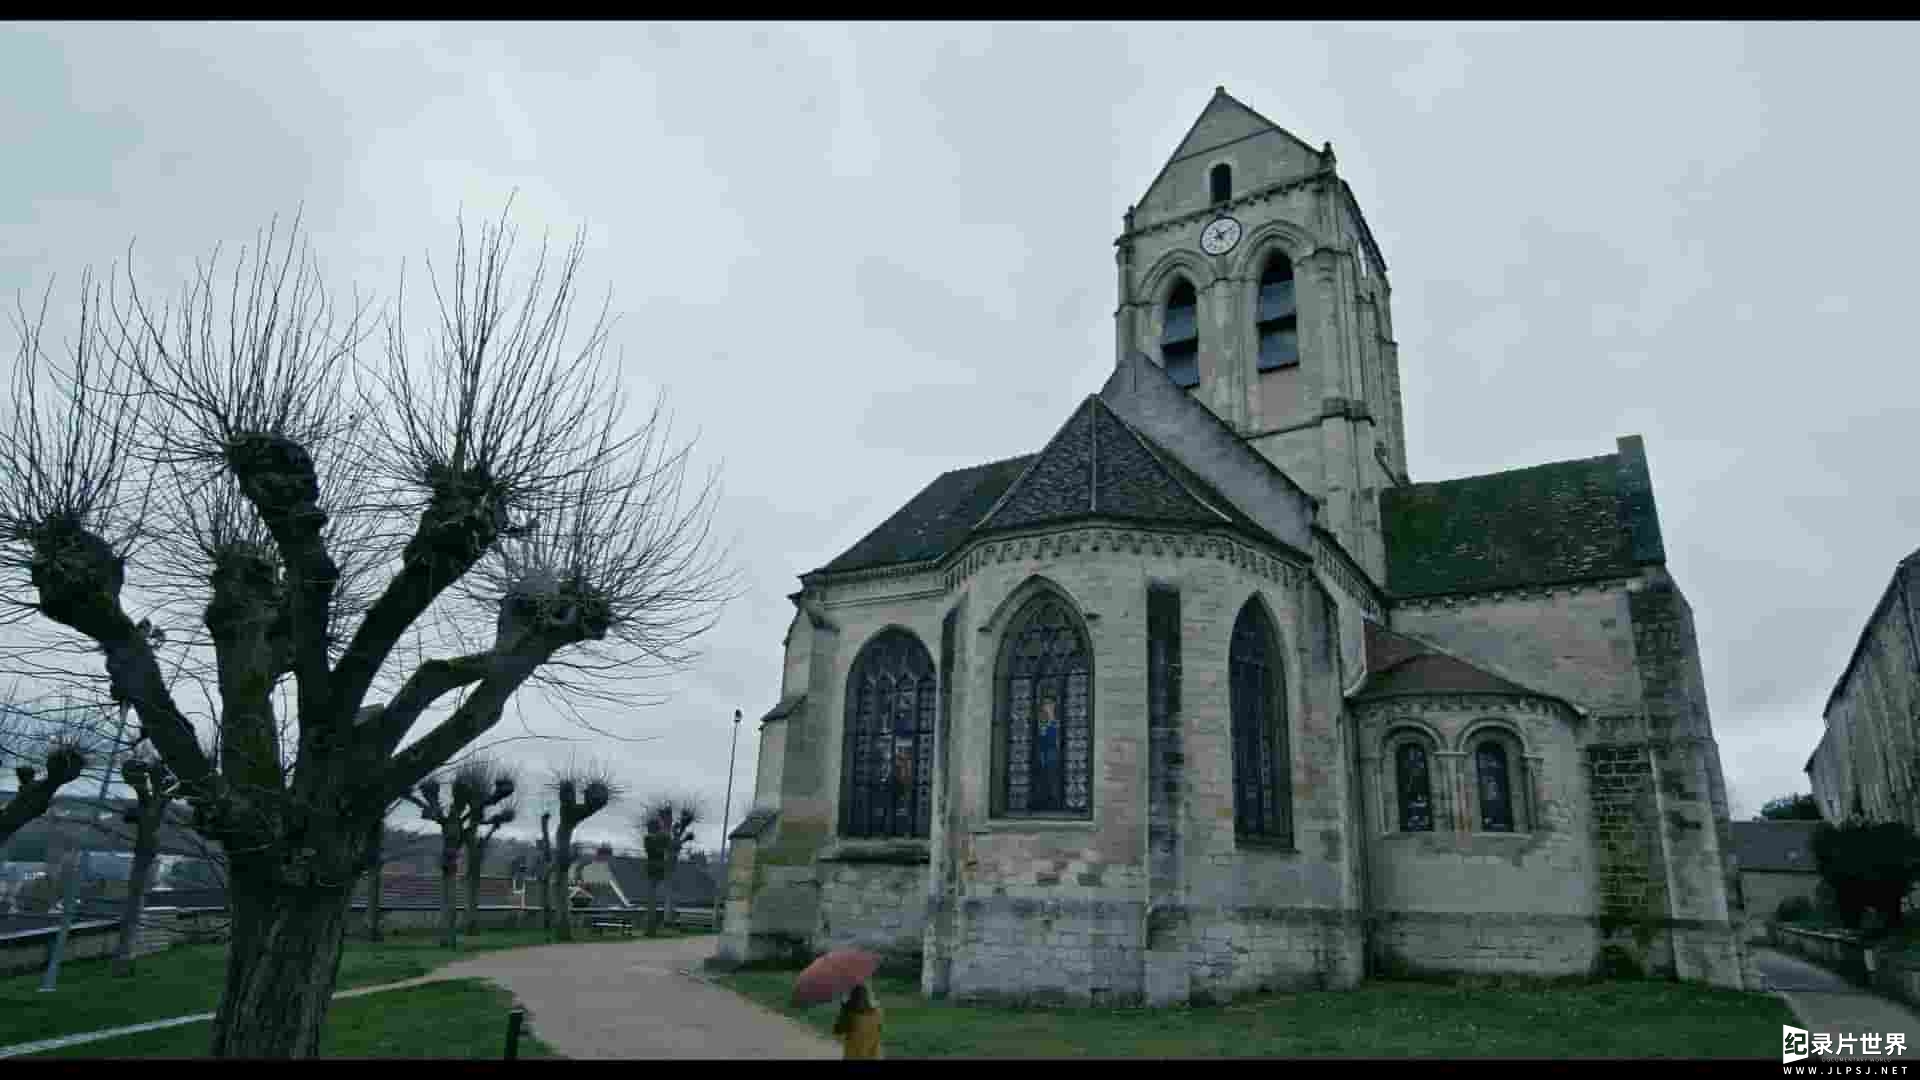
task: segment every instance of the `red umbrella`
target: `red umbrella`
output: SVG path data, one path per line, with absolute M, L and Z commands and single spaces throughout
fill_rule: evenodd
M 811 1005 L 829 1001 L 872 977 L 879 965 L 879 959 L 875 954 L 859 949 L 837 949 L 820 956 L 800 974 L 794 985 L 793 1000 L 795 1005 Z

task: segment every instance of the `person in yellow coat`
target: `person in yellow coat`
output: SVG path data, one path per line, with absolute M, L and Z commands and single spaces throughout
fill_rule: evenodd
M 844 1042 L 844 1059 L 877 1059 L 882 1057 L 881 1040 L 883 1013 L 874 1001 L 865 983 L 854 986 L 834 1025 L 832 1032 Z

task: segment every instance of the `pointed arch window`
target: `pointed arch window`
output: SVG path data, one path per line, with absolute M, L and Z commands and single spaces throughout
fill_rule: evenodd
M 1261 605 L 1251 599 L 1242 609 L 1233 628 L 1229 655 L 1235 825 L 1236 835 L 1287 841 L 1291 839 L 1290 755 L 1287 744 L 1278 646 L 1271 622 Z
M 1507 747 L 1501 740 L 1491 738 L 1480 741 L 1474 755 L 1480 832 L 1514 832 L 1513 794 L 1510 780 L 1511 772 Z
M 997 810 L 1004 816 L 1091 817 L 1093 709 L 1091 652 L 1078 620 L 1060 596 L 1043 592 L 1027 602 L 1010 622 L 1002 648 L 996 699 Z
M 1257 366 L 1259 371 L 1265 372 L 1295 365 L 1299 362 L 1295 282 L 1291 261 L 1283 254 L 1275 253 L 1267 263 L 1260 280 L 1256 309 L 1256 325 L 1259 339 Z
M 1163 366 L 1174 383 L 1184 388 L 1190 388 L 1199 384 L 1197 297 L 1193 284 L 1182 278 L 1174 287 L 1167 302 L 1161 346 Z
M 934 666 L 926 647 L 910 632 L 896 628 L 881 632 L 862 649 L 848 676 L 842 772 L 841 834 L 850 837 L 927 837 L 931 806 L 932 756 L 938 689 Z
M 1409 739 L 1398 744 L 1394 753 L 1400 828 L 1403 832 L 1433 831 L 1434 825 L 1430 757 L 1427 747 L 1417 740 Z
M 1224 163 L 1213 165 L 1210 171 L 1209 176 L 1211 201 L 1216 204 L 1226 202 L 1231 199 L 1232 182 L 1231 165 Z

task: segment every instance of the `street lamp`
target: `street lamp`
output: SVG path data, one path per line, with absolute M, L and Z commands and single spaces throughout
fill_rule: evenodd
M 717 889 L 713 923 L 716 934 L 722 929 L 724 905 L 730 873 L 727 863 L 728 839 L 727 829 L 730 816 L 731 793 L 733 785 L 739 725 L 742 718 L 742 711 L 736 707 L 733 716 L 733 728 L 732 747 L 730 751 L 728 784 L 722 822 L 721 880 Z

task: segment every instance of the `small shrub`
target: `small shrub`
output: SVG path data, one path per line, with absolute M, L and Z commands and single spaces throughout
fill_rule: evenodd
M 1815 908 L 1811 899 L 1805 896 L 1791 896 L 1782 900 L 1776 909 L 1775 916 L 1776 921 L 1784 923 L 1792 923 L 1812 920 L 1815 914 Z
M 1595 964 L 1596 976 L 1605 979 L 1637 979 L 1645 977 L 1645 970 L 1638 957 L 1634 952 L 1621 945 L 1611 944 L 1602 947 L 1597 954 Z

